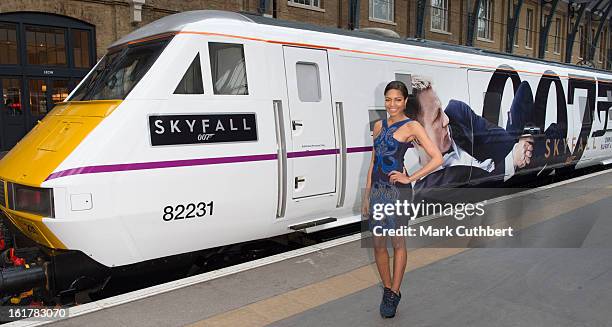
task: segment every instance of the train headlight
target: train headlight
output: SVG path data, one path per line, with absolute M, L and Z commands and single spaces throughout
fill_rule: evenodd
M 53 189 L 31 187 L 13 183 L 9 183 L 9 205 L 11 210 L 26 212 L 47 217 L 54 218 L 53 197 Z

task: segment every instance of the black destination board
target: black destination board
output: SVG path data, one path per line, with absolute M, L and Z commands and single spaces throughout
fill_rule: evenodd
M 149 127 L 152 146 L 191 144 L 201 144 L 227 142 L 257 141 L 257 136 L 256 117 L 254 113 L 240 113 L 238 114 L 205 114 L 183 115 L 155 115 L 149 116 Z

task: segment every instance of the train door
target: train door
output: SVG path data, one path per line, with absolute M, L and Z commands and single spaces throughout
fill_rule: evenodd
M 327 54 L 326 50 L 309 49 L 283 46 L 288 97 L 291 142 L 287 150 L 288 166 L 288 178 L 291 186 L 289 192 L 294 200 L 332 193 L 336 192 L 336 159 L 338 152 L 336 147 L 333 112 L 330 85 Z

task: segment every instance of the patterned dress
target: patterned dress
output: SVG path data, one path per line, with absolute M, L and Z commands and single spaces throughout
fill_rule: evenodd
M 406 123 L 413 121 L 409 118 L 387 126 L 387 119 L 382 119 L 382 129 L 379 135 L 374 139 L 374 150 L 375 156 L 371 179 L 371 188 L 369 202 L 370 209 L 369 226 L 370 230 L 377 226 L 381 226 L 385 229 L 395 229 L 397 226 L 397 220 L 395 216 L 386 216 L 379 220 L 373 217 L 375 204 L 382 204 L 383 206 L 388 203 L 395 205 L 397 201 L 412 201 L 412 188 L 411 184 L 403 184 L 399 182 L 392 184 L 389 180 L 388 174 L 393 171 L 403 172 L 404 168 L 404 156 L 407 150 L 413 147 L 412 142 L 401 142 L 393 137 L 394 132 Z

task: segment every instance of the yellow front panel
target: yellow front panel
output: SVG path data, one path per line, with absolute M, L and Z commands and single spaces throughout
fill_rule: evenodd
M 73 102 L 59 104 L 4 157 L 0 161 L 0 179 L 11 182 L 39 188 L 46 179 L 74 150 L 84 139 L 102 120 L 116 109 L 122 101 L 118 100 L 103 100 L 99 101 Z M 42 221 L 43 217 L 29 213 L 19 212 L 5 208 L 1 208 L 14 225 L 27 236 L 38 243 L 51 248 L 66 249 L 65 245 L 52 233 Z
M 58 105 L 0 161 L 0 178 L 21 184 L 39 187 L 45 180 L 67 157 L 97 125 L 122 102 L 118 101 L 95 101 L 64 103 Z
M 2 208 L 3 212 L 22 233 L 34 241 L 46 247 L 57 249 L 67 249 L 65 245 L 52 233 L 42 221 L 42 217 L 28 213 L 20 212 Z

